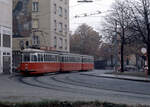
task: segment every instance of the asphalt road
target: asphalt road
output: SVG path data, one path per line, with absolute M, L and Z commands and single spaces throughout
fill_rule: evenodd
M 145 104 L 150 105 L 150 83 L 146 82 L 147 83 L 133 81 L 123 80 L 107 78 L 98 77 L 94 76 L 90 76 L 86 75 L 87 73 L 88 72 L 73 72 L 71 73 L 47 74 L 43 76 L 38 76 L 26 77 L 19 75 L 10 75 L 12 76 L 4 75 L 0 75 L 0 101 L 10 101 L 14 102 L 27 101 L 39 101 L 47 99 L 50 100 L 60 100 L 65 101 L 63 100 L 76 101 L 96 101 L 94 100 L 103 101 L 107 101 L 116 103 L 135 104 Z M 104 71 L 92 71 L 88 73 L 94 72 L 97 72 L 104 73 Z

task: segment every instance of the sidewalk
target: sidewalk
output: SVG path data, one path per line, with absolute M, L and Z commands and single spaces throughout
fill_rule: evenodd
M 80 75 L 84 75 L 93 76 L 99 77 L 106 78 L 111 78 L 125 80 L 135 81 L 144 82 L 150 82 L 150 78 L 148 77 L 139 77 L 131 76 L 123 75 L 109 74 L 101 73 L 101 70 L 96 70 L 89 72 L 85 72 Z

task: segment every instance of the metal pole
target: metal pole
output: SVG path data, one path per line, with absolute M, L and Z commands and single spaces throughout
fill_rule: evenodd
M 115 59 L 114 70 L 117 71 L 118 59 L 118 47 L 117 34 L 117 21 L 115 21 L 115 30 L 114 43 L 114 59 L 115 57 L 114 61 Z

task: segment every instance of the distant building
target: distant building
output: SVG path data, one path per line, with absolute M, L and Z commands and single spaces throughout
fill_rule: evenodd
M 12 63 L 12 41 L 11 43 L 12 39 L 12 0 L 0 0 L 0 14 L 1 12 L 0 19 L 0 73 L 11 73 L 12 65 L 11 67 Z
M 69 52 L 69 0 L 13 0 L 13 51 L 18 51 L 25 48 L 34 48 L 51 50 L 64 51 Z

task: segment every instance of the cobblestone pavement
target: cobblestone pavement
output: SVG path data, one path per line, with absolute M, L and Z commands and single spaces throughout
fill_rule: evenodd
M 104 73 L 104 71 L 93 71 L 89 72 L 74 72 L 70 73 L 52 74 L 47 74 L 43 76 L 34 76 L 26 77 L 19 75 L 0 75 L 0 101 L 9 101 L 13 102 L 28 101 L 39 101 L 47 99 L 50 100 L 60 100 L 65 101 L 63 100 L 76 101 L 96 101 L 94 100 L 103 101 L 107 101 L 116 103 L 137 104 L 145 104 L 150 105 L 150 83 L 133 81 L 115 79 L 111 78 L 102 78 L 97 76 L 93 76 L 83 75 L 84 73 L 88 73 L 95 72 Z

